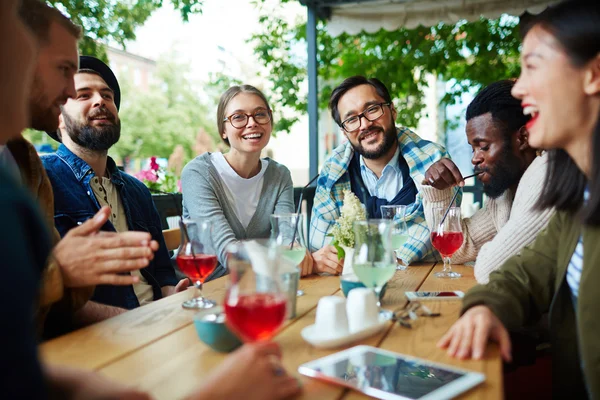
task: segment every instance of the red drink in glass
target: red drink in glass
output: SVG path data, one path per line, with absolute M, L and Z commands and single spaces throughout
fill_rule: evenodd
M 194 255 L 188 254 L 190 255 L 177 255 L 177 263 L 181 271 L 187 276 L 195 282 L 203 282 L 215 269 L 217 265 L 217 255 L 199 254 Z
M 286 299 L 285 295 L 265 293 L 255 293 L 248 295 L 242 295 L 234 299 L 230 299 L 226 301 L 224 306 L 227 325 L 245 341 L 250 342 L 270 340 L 284 321 L 286 316 Z
M 463 232 L 442 232 L 444 233 L 433 232 L 431 235 L 432 244 L 440 253 L 444 257 L 450 257 L 459 249 L 463 242 Z

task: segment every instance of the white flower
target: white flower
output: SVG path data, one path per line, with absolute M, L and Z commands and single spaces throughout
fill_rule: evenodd
M 353 224 L 355 221 L 366 220 L 366 215 L 364 207 L 354 193 L 348 190 L 343 191 L 344 198 L 343 205 L 341 209 L 341 216 L 338 218 L 336 226 L 332 230 L 332 234 L 336 242 L 340 245 L 350 247 L 354 247 L 354 237 Z

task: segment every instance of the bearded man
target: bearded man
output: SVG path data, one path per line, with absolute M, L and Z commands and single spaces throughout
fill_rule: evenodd
M 520 101 L 512 96 L 511 91 L 515 83 L 511 80 L 503 80 L 491 84 L 481 91 L 468 106 L 466 114 L 466 134 L 473 151 L 472 162 L 475 171 L 483 184 L 483 189 L 488 198 L 484 207 L 471 216 L 462 220 L 462 230 L 465 238 L 462 245 L 453 255 L 452 262 L 458 264 L 475 260 L 475 277 L 479 283 L 487 283 L 491 272 L 497 269 L 508 259 L 534 240 L 537 235 L 547 224 L 555 211 L 551 209 L 541 210 L 536 205 L 542 193 L 547 169 L 548 155 L 537 156 L 537 151 L 529 146 L 527 126 L 530 116 L 524 114 Z M 464 185 L 462 174 L 450 159 L 442 159 L 428 170 L 421 189 L 424 199 L 426 221 L 433 223 L 433 208 L 448 206 L 455 186 Z
M 147 268 L 130 272 L 136 282 L 128 286 L 98 285 L 91 300 L 76 314 L 74 324 L 78 326 L 94 323 L 187 288 L 187 278 L 177 282 L 162 235 L 160 219 L 148 190 L 140 181 L 120 171 L 108 153 L 108 149 L 119 140 L 121 127 L 118 111 L 120 103 L 120 89 L 116 78 L 108 66 L 94 57 L 80 56 L 80 70 L 74 76 L 76 94 L 62 106 L 59 118 L 59 130 L 50 136 L 62 142 L 55 154 L 41 157 L 53 187 L 55 210 L 55 226 L 62 236 L 94 216 L 101 207 L 110 207 L 109 220 L 101 230 L 111 232 L 144 231 L 150 233 L 153 241 L 158 242 L 158 247 Z M 114 251 L 108 247 L 107 252 Z
M 335 248 L 329 244 L 331 239 L 328 235 L 339 217 L 343 201 L 343 190 L 351 190 L 365 206 L 368 218 L 381 218 L 381 205 L 407 205 L 405 218 L 410 238 L 403 247 L 396 252 L 397 257 L 405 264 L 420 260 L 431 254 L 430 232 L 425 219 L 422 198 L 417 184 L 423 180 L 426 171 L 434 162 L 448 156 L 444 148 L 434 143 L 424 140 L 406 128 L 395 126 L 397 114 L 387 87 L 379 79 L 354 76 L 343 81 L 332 93 L 329 105 L 333 118 L 349 141 L 335 149 L 326 161 L 318 179 L 310 227 L 310 245 L 315 263 L 340 264 Z

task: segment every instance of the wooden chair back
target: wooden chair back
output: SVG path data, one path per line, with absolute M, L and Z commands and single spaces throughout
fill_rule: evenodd
M 180 228 L 173 228 L 171 229 L 166 229 L 162 231 L 164 239 L 166 244 L 167 250 L 171 251 L 175 250 L 179 247 L 181 238 Z

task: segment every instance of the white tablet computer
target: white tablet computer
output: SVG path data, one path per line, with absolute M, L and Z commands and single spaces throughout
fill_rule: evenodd
M 480 373 L 468 371 L 445 365 L 434 363 L 429 361 L 368 346 L 360 345 L 304 364 L 299 367 L 299 372 L 304 375 L 339 384 L 377 398 L 393 400 L 402 399 L 450 399 L 472 388 L 485 380 L 485 375 Z

